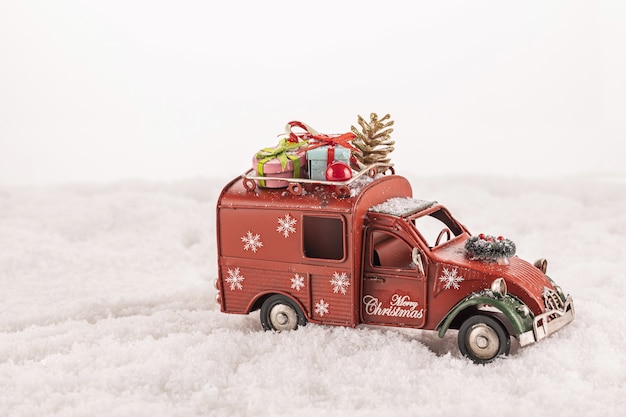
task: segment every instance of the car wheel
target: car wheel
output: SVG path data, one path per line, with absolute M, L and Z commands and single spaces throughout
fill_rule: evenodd
M 458 343 L 461 353 L 476 363 L 483 364 L 491 362 L 499 356 L 508 355 L 510 348 L 510 338 L 508 333 L 501 323 L 497 320 L 491 317 L 484 315 L 476 315 L 467 319 L 461 326 L 458 333 Z
M 305 317 L 298 305 L 286 296 L 277 294 L 269 297 L 262 305 L 260 315 L 261 324 L 265 330 L 281 331 L 288 330 L 296 330 L 299 325 L 305 326 L 307 322 Z

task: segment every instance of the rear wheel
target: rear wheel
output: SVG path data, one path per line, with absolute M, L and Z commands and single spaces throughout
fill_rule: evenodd
M 305 326 L 307 322 L 305 317 L 298 305 L 286 296 L 278 294 L 270 297 L 264 302 L 261 308 L 260 315 L 261 324 L 265 330 L 281 331 L 286 330 L 296 330 L 299 325 Z
M 476 363 L 483 364 L 491 362 L 499 356 L 508 354 L 510 349 L 510 338 L 508 333 L 499 321 L 491 317 L 483 315 L 475 315 L 466 320 L 461 326 L 458 333 L 458 343 L 461 353 Z

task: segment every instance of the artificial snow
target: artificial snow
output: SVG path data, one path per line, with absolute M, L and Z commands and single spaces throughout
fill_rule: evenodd
M 370 211 L 399 216 L 409 215 L 433 206 L 437 202 L 431 201 L 427 201 L 419 199 L 406 197 L 395 197 L 370 208 Z
M 574 298 L 577 318 L 567 327 L 539 343 L 522 348 L 513 343 L 510 357 L 484 366 L 474 365 L 458 353 L 454 331 L 440 339 L 435 332 L 365 326 L 348 328 L 308 324 L 293 332 L 263 332 L 257 312 L 246 316 L 220 313 L 213 282 L 216 276 L 215 201 L 226 180 L 214 179 L 158 183 L 121 182 L 99 185 L 0 188 L 0 416 L 182 416 L 449 416 L 590 415 L 608 417 L 621 415 L 625 408 L 626 356 L 626 316 L 621 310 L 626 289 L 626 181 L 610 182 L 589 178 L 528 180 L 466 177 L 410 178 L 416 197 L 441 200 L 473 233 L 504 234 L 516 242 L 518 255 L 529 260 L 548 258 L 548 274 Z M 330 300 L 314 299 L 315 314 L 323 316 L 334 308 Z M 231 286 L 245 285 L 244 277 L 233 269 Z M 450 272 L 442 278 L 452 286 L 463 275 Z M 300 277 L 294 274 L 293 287 L 302 287 Z
M 363 189 L 374 181 L 383 174 L 380 174 L 372 178 L 368 175 L 362 175 L 359 177 L 352 180 L 349 185 L 350 189 L 350 197 L 354 197 L 360 194 Z

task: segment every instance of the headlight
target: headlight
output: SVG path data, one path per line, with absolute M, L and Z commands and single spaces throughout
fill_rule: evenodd
M 559 285 L 555 285 L 555 289 L 557 292 L 560 298 L 564 301 L 566 300 L 566 296 L 564 292 L 560 286 Z
M 507 286 L 505 280 L 502 278 L 496 278 L 491 285 L 491 291 L 498 296 L 503 297 L 507 295 Z
M 541 258 L 536 261 L 535 260 L 534 266 L 541 270 L 544 274 L 546 273 L 547 269 L 547 261 L 545 258 Z

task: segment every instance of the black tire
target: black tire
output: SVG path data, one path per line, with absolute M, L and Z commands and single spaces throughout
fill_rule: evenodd
M 274 331 L 295 330 L 300 326 L 306 325 L 307 321 L 302 311 L 297 304 L 287 297 L 279 294 L 276 294 L 269 297 L 262 305 L 260 313 L 260 319 L 263 329 L 269 331 Z
M 461 353 L 477 364 L 483 364 L 490 363 L 498 357 L 508 355 L 510 348 L 510 338 L 508 333 L 502 324 L 497 320 L 491 317 L 484 315 L 476 315 L 467 319 L 461 326 L 458 333 L 458 344 Z

